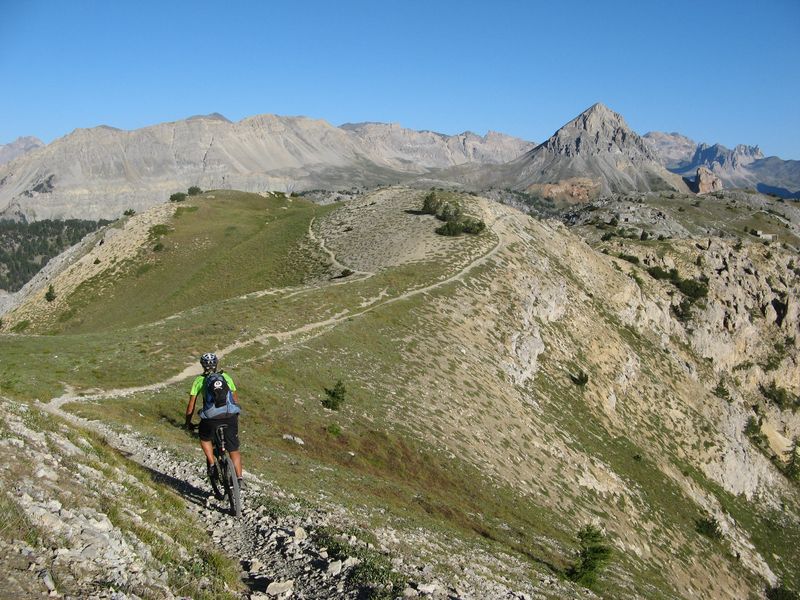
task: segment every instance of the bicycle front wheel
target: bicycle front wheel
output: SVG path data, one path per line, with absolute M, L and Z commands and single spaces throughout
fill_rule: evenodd
M 229 501 L 231 514 L 236 517 L 240 517 L 242 513 L 242 506 L 239 486 L 233 462 L 227 454 L 223 460 L 225 464 L 223 471 L 225 479 L 225 486 Z

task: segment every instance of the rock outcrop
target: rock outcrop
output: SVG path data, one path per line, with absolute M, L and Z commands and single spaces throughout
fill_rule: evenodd
M 706 167 L 702 166 L 697 169 L 694 185 L 694 191 L 699 194 L 705 194 L 723 189 L 723 184 L 722 180 Z

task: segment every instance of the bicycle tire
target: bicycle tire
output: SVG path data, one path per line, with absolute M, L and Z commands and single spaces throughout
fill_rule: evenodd
M 219 463 L 217 466 L 217 476 L 213 477 L 209 472 L 209 479 L 212 489 L 214 496 L 218 501 L 224 498 L 224 493 L 220 491 L 221 483 L 221 476 L 219 470 Z
M 231 514 L 236 517 L 241 517 L 242 512 L 242 508 L 240 492 L 238 481 L 233 463 L 229 456 L 225 456 L 223 460 L 225 466 L 223 471 L 224 473 L 224 484 L 229 502 Z

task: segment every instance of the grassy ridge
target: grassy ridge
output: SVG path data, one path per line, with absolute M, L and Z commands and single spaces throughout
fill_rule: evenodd
M 232 191 L 215 191 L 180 207 L 171 222 L 151 228 L 151 245 L 125 264 L 118 265 L 113 280 L 105 273 L 83 283 L 68 299 L 69 309 L 60 316 L 56 331 L 68 333 L 106 331 L 155 321 L 190 308 L 256 291 L 298 285 L 325 272 L 324 256 L 304 244 L 304 236 L 312 219 L 332 211 L 332 206 L 322 207 L 301 199 L 289 199 L 282 195 L 263 196 Z

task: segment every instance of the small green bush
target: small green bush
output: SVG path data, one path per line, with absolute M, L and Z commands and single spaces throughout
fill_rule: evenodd
M 621 253 L 618 256 L 618 258 L 625 260 L 633 264 L 637 265 L 640 263 L 640 259 L 637 256 Z
M 159 242 L 155 244 L 152 251 L 159 252 L 164 250 L 164 244 L 160 242 Z
M 187 189 L 189 197 L 190 196 L 195 196 L 201 194 L 202 192 L 201 188 L 197 186 L 192 186 Z
M 604 241 L 608 241 L 614 237 L 616 235 L 612 232 L 605 232 L 601 237 L 601 241 L 606 242 Z
M 462 222 L 463 229 L 464 233 L 477 235 L 481 233 L 485 230 L 486 226 L 484 221 L 470 218 L 465 218 Z
M 674 284 L 686 296 L 695 300 L 701 298 L 706 297 L 708 292 L 708 285 L 700 281 L 686 279 L 688 280 L 680 280 Z
M 571 373 L 570 377 L 573 383 L 581 387 L 583 387 L 588 383 L 589 379 L 589 375 L 584 371 L 579 369 L 576 375 L 572 375 Z
M 333 410 L 338 410 L 344 402 L 346 397 L 346 388 L 341 380 L 337 380 L 333 388 L 325 388 L 326 397 L 321 402 L 324 407 Z
M 437 228 L 435 231 L 437 234 L 447 236 L 456 236 L 461 235 L 464 231 L 463 225 L 460 223 L 451 220 L 444 223 L 445 224 Z
M 721 380 L 720 380 L 716 387 L 715 387 L 713 391 L 714 395 L 722 399 L 730 401 L 730 393 Z
M 50 284 L 47 291 L 45 295 L 45 300 L 48 302 L 52 302 L 56 299 L 56 295 L 52 284 Z
M 699 533 L 713 540 L 718 540 L 722 538 L 722 532 L 719 526 L 719 524 L 715 517 L 711 516 L 707 517 L 703 517 L 695 520 L 695 530 Z
M 679 304 L 671 306 L 671 310 L 675 315 L 677 319 L 683 323 L 690 321 L 692 316 L 692 303 L 690 298 L 684 298 Z
M 760 390 L 763 396 L 778 406 L 782 410 L 790 409 L 795 410 L 800 407 L 800 398 L 794 396 L 784 388 L 778 387 L 774 381 L 773 381 L 767 386 L 760 385 Z
M 800 600 L 800 596 L 796 593 L 780 584 L 776 587 L 768 587 L 765 589 L 765 593 L 767 600 Z
M 327 432 L 335 437 L 341 436 L 342 432 L 341 428 L 338 424 L 334 423 L 331 423 L 333 424 L 328 425 L 326 429 Z
M 603 533 L 593 525 L 587 525 L 578 532 L 578 538 L 580 549 L 576 563 L 568 569 L 567 574 L 569 579 L 585 587 L 592 587 L 596 583 L 600 570 L 610 561 L 612 554 L 612 548 L 606 544 Z
M 130 208 L 127 208 L 123 213 L 124 216 L 132 216 L 136 214 L 136 212 L 134 209 Z
M 181 202 L 185 200 L 187 196 L 187 194 L 182 192 L 177 192 L 172 194 L 171 194 L 169 198 L 170 202 Z

